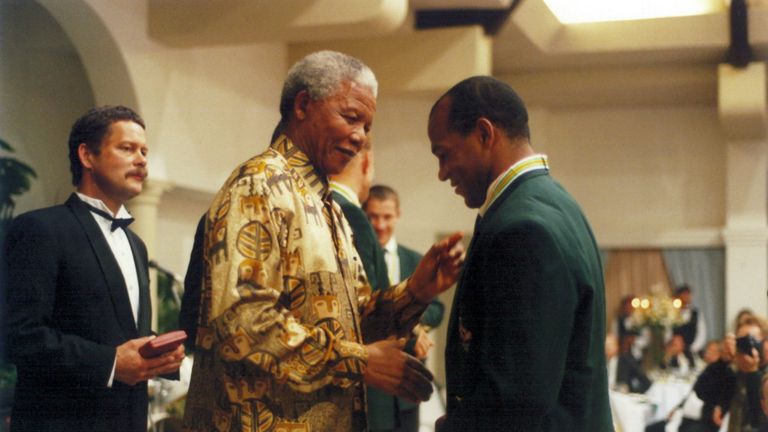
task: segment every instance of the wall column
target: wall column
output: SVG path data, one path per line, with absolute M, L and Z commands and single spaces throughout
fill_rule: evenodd
M 766 114 L 768 110 L 766 86 L 766 64 L 755 62 L 742 69 L 735 68 L 727 64 L 720 64 L 718 71 L 718 105 L 721 124 L 726 140 L 726 225 L 723 231 L 726 254 L 725 309 L 728 322 L 732 320 L 740 309 L 748 307 L 762 316 L 768 313 L 768 150 Z
M 164 180 L 149 180 L 145 181 L 142 193 L 129 201 L 128 206 L 135 220 L 131 227 L 134 232 L 140 236 L 146 245 L 149 259 L 152 260 L 156 258 L 156 230 L 158 218 L 158 208 L 163 193 L 170 189 L 173 185 L 169 182 Z M 152 308 L 152 329 L 157 329 L 157 307 L 158 303 L 157 296 L 157 279 L 155 269 L 150 269 L 150 292 Z

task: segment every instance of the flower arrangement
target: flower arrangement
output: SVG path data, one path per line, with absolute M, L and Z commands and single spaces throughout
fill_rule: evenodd
M 634 298 L 632 301 L 633 310 L 632 319 L 636 327 L 640 327 L 663 328 L 668 329 L 683 322 L 680 310 L 682 303 L 680 299 L 674 298 L 667 293 L 660 284 L 652 286 L 650 295 Z

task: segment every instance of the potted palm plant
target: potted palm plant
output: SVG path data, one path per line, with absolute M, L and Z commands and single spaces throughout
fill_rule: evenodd
M 15 151 L 6 141 L 0 139 L 0 247 L 3 243 L 7 227 L 12 218 L 15 207 L 14 197 L 22 194 L 30 188 L 32 179 L 36 178 L 36 173 L 32 168 L 24 163 L 6 155 Z M 9 415 L 14 392 L 16 377 L 15 367 L 5 361 L 5 349 L 4 344 L 0 336 L 0 432 L 4 429 L 6 420 Z M 4 297 L 0 291 L 0 298 Z
M 29 166 L 11 157 L 2 156 L 0 159 L 0 236 L 4 236 L 6 227 L 12 218 L 15 207 L 15 202 L 13 197 L 20 195 L 30 189 L 32 179 L 37 177 L 35 171 Z M 13 153 L 14 149 L 5 141 L 0 139 L 0 150 L 4 153 Z

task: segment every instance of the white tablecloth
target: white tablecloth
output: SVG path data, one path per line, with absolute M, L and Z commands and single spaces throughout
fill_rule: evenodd
M 655 381 L 645 394 L 652 402 L 656 407 L 652 422 L 658 421 L 666 419 L 670 412 L 678 406 L 688 395 L 691 392 L 693 384 L 691 382 L 679 380 L 671 380 L 667 381 Z
M 652 423 L 663 420 L 688 396 L 692 388 L 692 382 L 671 379 L 673 380 L 655 381 L 645 394 L 627 394 L 611 391 L 610 397 L 614 420 L 618 429 L 624 432 L 644 432 L 646 426 Z
M 652 420 L 655 410 L 655 408 L 648 398 L 643 395 L 635 394 L 628 394 L 612 391 L 610 391 L 610 397 L 611 405 L 614 421 L 617 427 L 617 431 L 626 432 L 644 432 L 646 425 Z

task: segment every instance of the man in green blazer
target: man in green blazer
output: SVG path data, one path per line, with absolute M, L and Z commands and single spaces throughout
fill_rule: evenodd
M 373 162 L 373 150 L 368 146 L 362 150 L 345 168 L 341 173 L 330 176 L 330 184 L 333 198 L 340 206 L 353 232 L 355 246 L 361 259 L 370 284 L 374 290 L 385 289 L 390 286 L 383 250 L 379 245 L 376 235 L 366 215 L 361 207 L 361 199 L 367 198 L 371 185 L 374 171 Z
M 452 307 L 445 353 L 448 403 L 446 416 L 437 422 L 438 431 L 541 431 L 600 432 L 613 430 L 609 405 L 606 364 L 604 355 L 605 307 L 603 277 L 598 248 L 588 222 L 574 199 L 550 177 L 546 156 L 534 153 L 529 141 L 528 116 L 524 103 L 509 85 L 490 77 L 472 77 L 457 84 L 436 102 L 430 114 L 428 131 L 432 152 L 439 160 L 439 180 L 450 182 L 469 208 L 479 208 L 479 215 Z
M 375 233 L 366 215 L 362 210 L 360 202 L 366 199 L 371 186 L 374 172 L 373 154 L 370 144 L 361 150 L 346 166 L 341 173 L 330 176 L 330 184 L 333 198 L 339 205 L 352 230 L 355 247 L 361 259 L 372 290 L 380 290 L 387 289 L 390 285 L 383 251 L 379 244 Z M 368 417 L 369 428 L 373 432 L 393 431 L 397 425 L 397 414 L 396 397 L 388 394 L 378 389 L 368 386 L 367 391 Z
M 390 282 L 397 283 L 409 277 L 414 271 L 423 255 L 397 242 L 395 232 L 400 217 L 399 196 L 393 188 L 385 185 L 375 185 L 370 188 L 368 199 L 364 202 L 363 207 L 372 225 L 379 243 L 384 251 Z M 435 298 L 424 312 L 420 320 L 420 324 L 414 328 L 414 336 L 407 341 L 405 351 L 424 361 L 433 344 L 428 334 L 429 330 L 438 326 L 442 321 L 444 313 L 444 304 Z M 403 398 L 397 398 L 400 423 L 395 432 L 419 432 L 419 405 L 408 401 Z
M 363 204 L 363 208 L 370 221 L 379 243 L 384 251 L 390 283 L 397 283 L 411 276 L 422 257 L 420 253 L 397 242 L 395 231 L 400 218 L 399 197 L 396 191 L 391 187 L 379 184 L 371 187 L 367 199 Z M 431 329 L 437 327 L 442 321 L 444 313 L 444 304 L 436 298 L 425 311 L 420 320 L 421 328 Z M 406 348 L 413 348 L 415 340 L 409 340 Z M 421 354 L 416 351 L 417 357 Z

